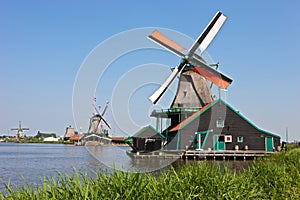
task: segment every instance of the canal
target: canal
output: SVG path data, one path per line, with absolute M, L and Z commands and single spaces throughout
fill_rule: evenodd
M 134 172 L 151 172 L 168 168 L 168 166 L 172 165 L 177 168 L 185 164 L 189 164 L 195 161 L 189 160 L 178 160 L 174 158 L 164 159 L 133 159 L 125 152 L 131 148 L 124 146 L 80 146 L 57 144 L 38 144 L 16 143 L 0 143 L 0 190 L 4 192 L 4 183 L 10 182 L 15 185 L 20 186 L 25 183 L 24 178 L 28 184 L 35 183 L 39 183 L 44 176 L 48 176 L 56 177 L 58 172 L 65 174 L 72 174 L 75 170 L 83 173 L 88 172 L 92 178 L 100 169 L 111 173 L 115 169 Z M 247 162 L 232 162 L 234 161 L 225 162 L 221 161 L 217 162 L 215 160 L 214 164 L 218 166 L 228 166 L 231 168 L 239 170 L 242 168 L 248 167 L 251 163 Z

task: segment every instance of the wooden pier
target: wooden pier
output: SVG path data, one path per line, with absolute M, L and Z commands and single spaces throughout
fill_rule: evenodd
M 183 158 L 190 159 L 204 159 L 223 160 L 252 160 L 258 158 L 256 157 L 268 156 L 276 152 L 272 152 L 253 150 L 246 150 L 248 151 L 242 150 L 209 150 L 211 151 L 205 150 L 188 150 L 184 153 Z
M 128 155 L 133 158 L 150 159 L 176 159 L 183 158 L 184 153 L 179 151 L 160 151 L 146 152 L 148 153 L 142 152 L 136 152 L 134 153 L 130 151 L 127 151 L 127 155 Z
M 134 153 L 127 150 L 127 154 L 133 158 L 144 159 L 171 159 L 178 158 L 183 159 L 206 160 L 253 160 L 259 157 L 267 156 L 271 155 L 276 152 L 272 152 L 253 150 L 246 150 L 248 151 L 242 150 L 197 150 L 175 151 L 169 151 L 165 150 L 163 151 L 159 151 L 144 153 L 146 152 L 138 152 Z

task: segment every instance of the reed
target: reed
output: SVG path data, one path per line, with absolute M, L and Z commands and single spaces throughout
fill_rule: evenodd
M 171 169 L 166 172 L 162 172 L 160 175 L 128 173 L 119 171 L 109 174 L 100 171 L 95 178 L 91 178 L 87 173 L 82 173 L 76 172 L 72 175 L 62 174 L 58 173 L 58 178 L 46 177 L 41 180 L 42 184 L 25 184 L 25 186 L 17 187 L 8 183 L 5 185 L 6 189 L 5 193 L 0 193 L 0 199 L 71 199 L 175 199 L 300 199 L 300 149 L 294 149 L 287 152 L 283 152 L 270 157 L 261 159 L 255 162 L 250 168 L 239 173 L 236 173 L 225 168 L 216 167 L 206 161 L 199 164 L 189 165 L 183 167 L 178 170 Z

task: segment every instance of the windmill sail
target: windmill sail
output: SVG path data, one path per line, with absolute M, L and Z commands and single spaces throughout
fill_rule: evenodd
M 212 82 L 220 88 L 222 89 L 226 89 L 232 82 L 232 79 L 227 76 L 219 71 L 218 71 L 211 67 L 207 65 L 207 64 L 200 60 L 193 58 L 192 61 L 195 65 L 193 69 L 194 72 L 196 72 L 204 77 L 208 80 Z
M 200 47 L 201 52 L 205 51 L 221 28 L 225 21 L 226 21 L 227 17 L 220 12 L 217 12 L 216 14 L 205 29 L 198 38 L 192 46 L 189 51 L 189 55 L 194 54 L 195 51 Z
M 167 89 L 178 74 L 179 73 L 178 68 L 175 68 L 172 72 L 170 76 L 168 78 L 155 93 L 148 98 L 155 104 L 157 102 Z
M 207 48 L 221 28 L 225 21 L 226 21 L 227 17 L 220 12 L 217 12 L 216 14 L 202 33 L 191 47 L 186 56 L 181 51 L 185 49 L 185 48 L 168 38 L 156 30 L 151 33 L 148 37 L 154 41 L 167 49 L 178 56 L 182 57 L 182 60 L 180 64 L 172 73 L 155 93 L 148 98 L 155 104 L 169 87 L 177 75 L 183 71 L 187 64 L 191 65 L 193 67 L 193 71 L 199 74 L 219 87 L 225 89 L 232 83 L 232 79 L 214 69 L 207 65 L 199 55 L 195 54 L 195 52 L 199 47 L 202 52 Z
M 148 37 L 148 38 L 162 46 L 167 49 L 171 52 L 178 56 L 184 56 L 184 54 L 179 51 L 185 50 L 185 48 L 173 41 L 167 37 L 165 36 L 157 30 L 154 30 Z

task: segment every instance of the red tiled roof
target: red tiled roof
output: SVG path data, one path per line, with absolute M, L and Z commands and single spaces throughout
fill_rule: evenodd
M 207 104 L 206 105 L 192 115 L 184 120 L 180 123 L 171 129 L 170 132 L 175 131 L 177 131 L 182 128 L 185 124 L 194 119 L 194 117 L 195 117 L 207 108 L 213 103 L 215 102 L 212 102 Z
M 118 141 L 122 141 L 126 138 L 122 137 L 110 137 L 111 140 Z
M 68 139 L 71 141 L 77 141 L 81 139 L 84 135 L 82 134 L 76 134 L 72 136 Z

